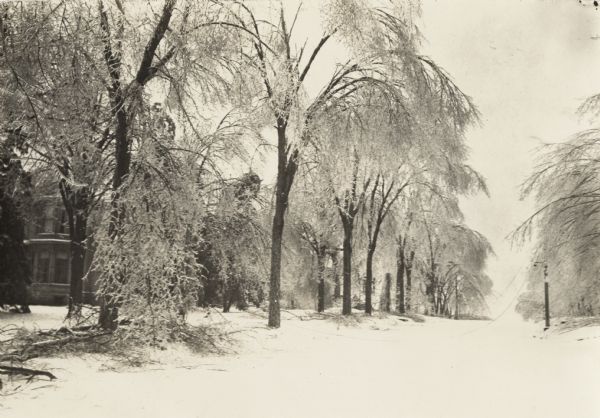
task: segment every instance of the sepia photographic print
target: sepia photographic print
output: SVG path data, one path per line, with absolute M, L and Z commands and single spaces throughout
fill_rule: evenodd
M 585 0 L 0 0 L 0 418 L 351 418 L 600 418 L 600 5 Z

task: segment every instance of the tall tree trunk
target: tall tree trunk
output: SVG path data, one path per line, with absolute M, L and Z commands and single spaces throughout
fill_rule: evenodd
M 128 119 L 124 109 L 125 104 L 123 98 L 117 98 L 120 108 L 116 111 L 115 147 L 115 166 L 113 180 L 113 195 L 111 203 L 111 215 L 109 225 L 109 235 L 111 239 L 115 239 L 119 233 L 124 215 L 124 209 L 120 201 L 120 189 L 130 171 L 131 157 L 128 135 Z M 112 298 L 100 296 L 100 305 L 99 324 L 102 329 L 109 330 L 117 329 L 118 309 L 117 301 Z
M 371 315 L 373 310 L 372 305 L 373 279 L 373 275 L 372 266 L 375 247 L 370 247 L 367 252 L 366 267 L 365 297 L 365 312 L 367 315 Z
M 318 289 L 318 303 L 317 310 L 319 313 L 324 312 L 325 308 L 325 277 L 324 279 L 325 264 L 324 259 L 326 255 L 325 250 L 327 249 L 323 246 L 318 249 L 317 256 L 317 267 Z
M 297 167 L 298 152 L 294 151 L 288 161 L 288 148 L 286 132 L 287 126 L 287 122 L 282 118 L 278 118 L 277 124 L 278 144 L 278 166 L 276 188 L 275 210 L 272 228 L 271 257 L 270 282 L 269 295 L 269 310 L 268 327 L 277 328 L 280 326 L 280 285 L 283 233 L 284 229 L 285 215 L 288 205 L 289 194 Z
M 384 289 L 382 293 L 383 293 L 382 302 L 380 309 L 384 312 L 390 312 L 391 310 L 391 289 L 392 277 L 390 273 L 386 273 L 385 276 Z
M 353 225 L 353 221 L 345 221 L 344 224 L 343 258 L 343 298 L 342 315 L 351 315 L 352 311 L 351 302 L 352 304 L 351 293 L 352 255 L 352 247 Z
M 278 328 L 280 325 L 280 280 L 282 256 L 282 245 L 284 224 L 285 200 L 283 195 L 278 191 L 276 197 L 275 211 L 272 228 L 270 277 L 269 298 L 269 310 L 268 327 Z M 277 182 L 279 190 L 279 178 Z
M 336 250 L 334 250 L 331 254 L 332 263 L 333 267 L 333 275 L 334 287 L 333 296 L 334 300 L 338 300 L 341 296 L 340 280 L 339 276 L 338 267 L 339 262 L 338 257 Z
M 124 210 L 120 202 L 120 189 L 130 171 L 131 159 L 131 154 L 128 133 L 128 119 L 124 109 L 120 109 L 116 115 L 116 121 L 117 125 L 115 131 L 115 166 L 112 184 L 113 195 L 111 203 L 111 216 L 109 226 L 109 237 L 114 238 L 118 235 L 124 214 Z M 122 107 L 126 106 L 124 100 L 118 100 L 118 106 Z
M 222 307 L 223 313 L 228 313 L 232 304 L 233 300 L 233 293 L 230 285 L 229 284 L 225 284 L 223 291 L 222 300 Z
M 454 315 L 455 313 L 455 319 L 458 320 L 459 318 L 459 299 L 458 282 L 458 278 L 456 278 L 455 281 L 455 310 Z
M 415 256 L 415 251 L 411 251 L 409 256 L 408 261 L 405 266 L 406 278 L 405 304 L 405 310 L 410 312 L 412 308 L 412 269 Z
M 441 291 L 440 287 L 441 286 L 437 285 L 433 288 L 437 290 L 434 293 L 435 314 L 439 315 L 443 312 L 441 310 L 442 306 L 441 301 L 442 303 Z
M 405 305 L 405 285 L 404 281 L 405 269 L 404 257 L 400 249 L 398 249 L 397 260 L 396 283 L 396 308 L 398 313 L 403 314 L 406 312 Z
M 70 252 L 71 254 L 71 267 L 70 290 L 69 307 L 68 316 L 76 314 L 80 311 L 83 300 L 83 279 L 85 275 L 85 261 L 86 249 L 85 244 L 87 224 L 87 215 L 82 211 L 78 211 L 74 217 L 74 230 L 71 236 Z
M 425 314 L 430 314 L 428 313 L 433 312 L 434 306 L 433 284 L 430 272 L 426 274 L 425 293 L 425 301 L 426 299 L 425 308 Z
M 87 218 L 89 211 L 89 191 L 86 187 L 74 189 L 63 179 L 59 184 L 59 190 L 68 220 L 70 244 L 70 273 L 69 300 L 67 317 L 71 317 L 79 312 L 83 301 L 83 278 L 85 275 L 85 257 L 86 253 L 85 242 L 87 235 Z

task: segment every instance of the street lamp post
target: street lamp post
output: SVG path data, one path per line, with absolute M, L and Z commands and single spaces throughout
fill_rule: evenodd
M 550 328 L 550 324 L 549 301 L 549 290 L 548 271 L 548 267 L 547 263 L 543 262 L 535 262 L 533 266 L 537 266 L 543 263 L 544 271 L 544 293 L 545 315 L 545 324 L 544 331 Z
M 545 300 L 545 326 L 544 330 L 547 330 L 550 326 L 549 302 L 549 287 L 547 265 L 546 263 L 544 266 L 544 288 L 545 296 L 544 294 Z

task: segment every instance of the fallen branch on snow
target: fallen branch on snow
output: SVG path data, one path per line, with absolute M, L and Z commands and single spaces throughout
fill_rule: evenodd
M 27 376 L 31 378 L 38 376 L 43 376 L 47 377 L 51 380 L 57 379 L 55 375 L 47 371 L 26 368 L 0 365 L 0 374 L 12 376 L 17 375 Z

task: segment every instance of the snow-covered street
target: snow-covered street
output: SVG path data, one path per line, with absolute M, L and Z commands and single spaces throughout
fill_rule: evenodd
M 135 417 L 367 417 L 378 416 L 417 417 L 590 418 L 600 416 L 600 327 L 591 327 L 543 338 L 539 325 L 503 319 L 493 322 L 447 320 L 427 317 L 424 323 L 404 322 L 395 317 L 362 319 L 358 325 L 344 326 L 329 320 L 302 320 L 286 313 L 280 330 L 266 329 L 262 318 L 242 313 L 226 314 L 233 327 L 251 329 L 240 335 L 244 347 L 234 355 L 204 357 L 177 349 L 165 351 L 159 362 L 140 367 L 113 371 L 99 356 L 51 359 L 44 364 L 59 377 L 57 383 L 38 383 L 16 394 L 1 398 L 3 417 L 17 418 L 26 417 Z

